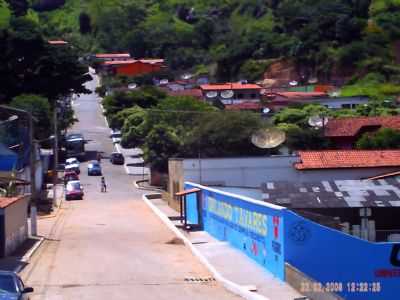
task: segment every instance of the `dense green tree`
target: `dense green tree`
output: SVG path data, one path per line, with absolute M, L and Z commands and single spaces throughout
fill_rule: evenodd
M 5 0 L 0 0 L 0 30 L 7 28 L 9 25 L 11 14 L 8 6 Z
M 50 122 L 51 116 L 51 111 L 49 103 L 47 99 L 38 95 L 28 94 L 23 94 L 13 98 L 9 105 L 13 107 L 25 110 L 31 113 L 37 120 L 34 125 L 35 125 L 35 138 L 42 139 L 48 137 L 51 133 L 51 126 Z
M 16 17 L 22 16 L 26 14 L 29 7 L 29 1 L 25 0 L 6 0 L 7 3 L 8 1 L 9 6 L 13 13 Z
M 356 142 L 356 148 L 361 149 L 396 149 L 400 148 L 400 131 L 389 128 L 382 128 L 375 133 L 364 133 L 360 139 Z

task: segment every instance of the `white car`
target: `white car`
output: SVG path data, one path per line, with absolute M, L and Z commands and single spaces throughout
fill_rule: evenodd
M 115 143 L 119 143 L 121 142 L 122 134 L 120 130 L 112 130 L 110 136 L 112 138 L 114 145 Z
M 75 171 L 78 175 L 80 172 L 80 163 L 78 159 L 76 158 L 67 158 L 65 162 L 65 171 Z

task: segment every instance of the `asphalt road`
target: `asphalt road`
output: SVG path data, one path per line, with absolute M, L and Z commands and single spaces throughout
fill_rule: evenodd
M 36 288 L 31 299 L 98 299 L 180 299 L 184 300 L 209 299 L 241 299 L 226 290 L 214 281 L 189 283 L 185 278 L 209 278 L 210 274 L 189 251 L 186 247 L 180 244 L 168 243 L 175 237 L 152 212 L 141 199 L 143 192 L 134 188 L 133 183 L 134 177 L 127 175 L 123 167 L 110 164 L 108 160 L 104 159 L 102 165 L 108 187 L 108 193 L 100 193 L 100 176 L 86 176 L 87 161 L 81 164 L 81 181 L 85 190 L 85 200 L 65 201 L 57 216 L 53 221 L 54 225 L 45 235 L 47 239 L 22 272 L 22 276 L 26 284 Z M 95 94 L 83 95 L 75 100 L 74 106 L 79 123 L 74 126 L 73 130 L 82 132 L 86 138 L 92 140 L 87 145 L 88 152 L 94 159 L 96 151 L 102 151 L 105 157 L 114 149 L 99 105 L 99 100 Z M 93 90 L 96 84 L 93 80 L 87 86 Z

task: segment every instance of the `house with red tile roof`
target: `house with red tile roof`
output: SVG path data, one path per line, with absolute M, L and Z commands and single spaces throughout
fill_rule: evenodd
M 207 84 L 200 85 L 203 96 L 206 101 L 212 102 L 215 100 L 220 100 L 223 104 L 228 105 L 237 104 L 242 103 L 247 101 L 256 102 L 260 102 L 261 97 L 261 93 L 262 87 L 256 84 L 244 83 L 236 82 L 238 83 L 229 83 Z
M 325 150 L 323 151 L 299 151 L 299 162 L 294 164 L 294 167 L 298 170 L 327 169 L 372 168 L 393 167 L 400 168 L 400 150 Z
M 363 134 L 367 132 L 374 132 L 382 128 L 389 128 L 397 130 L 400 130 L 400 116 L 386 116 L 382 117 L 350 117 L 344 118 L 330 119 L 328 123 L 325 127 L 324 135 L 334 143 L 335 147 L 343 149 L 349 149 L 353 148 L 355 143 L 361 136 Z
M 352 109 L 359 105 L 368 103 L 368 98 L 363 96 L 351 97 L 331 97 L 325 92 L 311 92 L 289 91 L 270 92 L 266 89 L 267 90 L 263 90 L 262 97 L 275 110 L 279 110 L 293 104 L 305 104 L 312 103 L 319 104 L 331 109 L 344 109 L 342 108 Z
M 127 59 L 123 60 L 117 59 L 119 60 L 112 60 L 104 61 L 101 65 L 101 72 L 110 75 L 117 75 L 136 76 L 141 74 L 152 73 L 157 72 L 166 67 L 164 64 L 164 59 Z
M 66 45 L 69 43 L 63 40 L 48 40 L 48 43 L 51 45 Z
M 98 53 L 100 54 L 95 54 L 95 59 L 103 61 L 115 61 L 120 60 L 120 61 L 132 59 L 129 53 Z

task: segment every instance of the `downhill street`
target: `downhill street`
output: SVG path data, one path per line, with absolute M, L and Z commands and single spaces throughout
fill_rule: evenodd
M 135 189 L 132 183 L 135 177 L 127 175 L 123 166 L 113 165 L 104 157 L 102 165 L 108 188 L 108 193 L 100 193 L 100 176 L 87 177 L 87 162 L 81 163 L 81 173 L 80 177 L 85 193 L 84 200 L 64 201 L 57 217 L 52 220 L 54 227 L 43 227 L 48 220 L 39 220 L 39 234 L 44 235 L 46 240 L 23 271 L 22 276 L 26 284 L 35 288 L 32 299 L 49 299 L 53 300 L 64 299 L 172 299 L 176 300 L 217 299 L 240 299 L 215 282 L 201 283 L 189 283 L 184 278 L 210 277 L 210 273 L 197 260 L 184 245 L 167 243 L 175 237 L 142 201 L 143 191 Z M 71 131 L 82 132 L 85 138 L 91 140 L 85 147 L 92 160 L 98 150 L 103 151 L 105 156 L 113 151 L 113 145 L 109 137 L 110 130 L 106 127 L 97 95 L 93 94 L 77 97 L 73 104 L 79 121 Z M 86 83 L 91 90 L 95 90 L 96 80 Z

